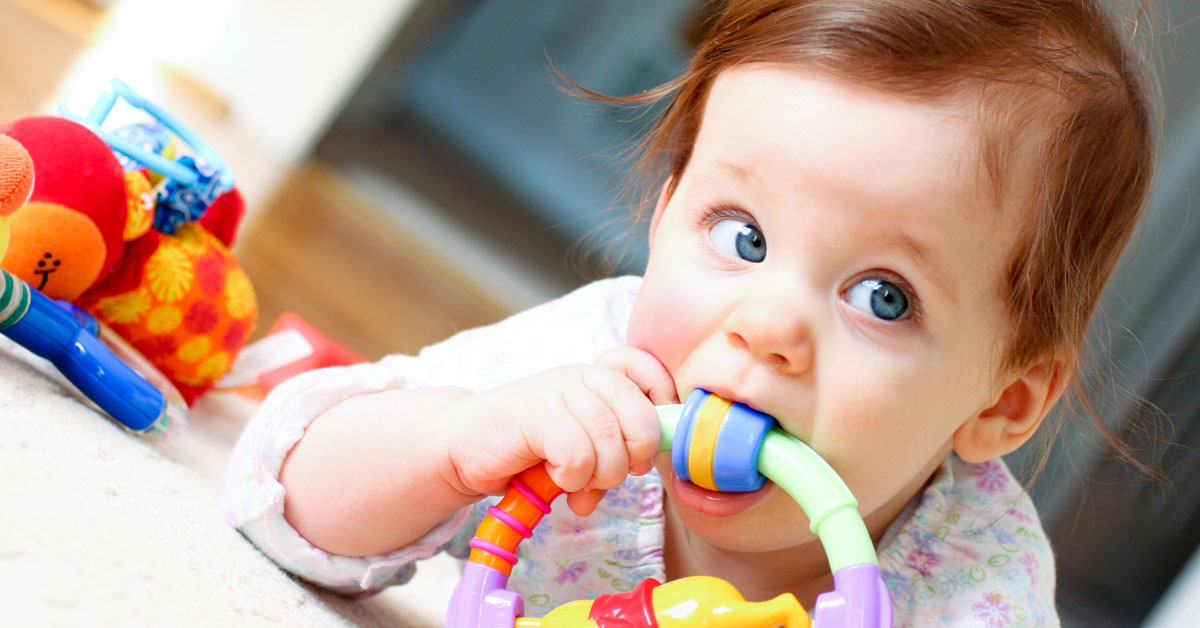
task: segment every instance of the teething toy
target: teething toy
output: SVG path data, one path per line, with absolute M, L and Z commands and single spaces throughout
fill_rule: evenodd
M 650 578 L 631 592 L 564 604 L 541 618 L 522 618 L 523 599 L 505 587 L 517 559 L 516 547 L 551 509 L 550 504 L 562 491 L 550 478 L 543 463 L 528 469 L 512 479 L 509 490 L 497 505 L 490 507 L 470 544 L 472 551 L 449 605 L 447 628 L 625 628 L 744 627 L 891 628 L 892 603 L 879 571 L 873 544 L 852 494 L 830 466 L 807 445 L 779 429 L 772 417 L 697 389 L 683 405 L 659 406 L 663 451 L 671 451 L 675 473 L 710 490 L 753 491 L 770 478 L 794 498 L 811 520 L 810 526 L 825 546 L 836 588 L 819 596 L 812 620 L 792 595 L 786 593 L 766 602 L 746 602 L 733 586 L 715 577 L 692 577 L 661 584 Z

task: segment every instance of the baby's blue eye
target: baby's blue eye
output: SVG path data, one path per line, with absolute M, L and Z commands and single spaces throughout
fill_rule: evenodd
M 744 260 L 756 263 L 764 260 L 766 253 L 766 242 L 761 230 L 755 225 L 743 220 L 732 218 L 726 218 L 718 221 L 710 227 L 710 236 L 714 244 L 723 251 L 735 255 Z
M 908 317 L 910 313 L 909 301 L 902 289 L 890 282 L 877 279 L 864 279 L 852 286 L 847 293 L 847 301 L 856 308 L 885 320 L 893 321 Z

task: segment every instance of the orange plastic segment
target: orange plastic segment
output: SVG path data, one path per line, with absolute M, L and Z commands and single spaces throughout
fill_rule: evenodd
M 548 504 L 549 504 L 560 494 L 564 492 L 550 477 L 546 468 L 545 464 L 538 464 L 521 472 L 518 476 L 523 482 Z
M 696 418 L 692 430 L 688 455 L 688 470 L 692 482 L 700 487 L 712 490 L 716 490 L 712 467 L 716 442 L 722 423 L 733 402 L 711 394 L 703 403 Z
M 545 513 L 532 502 L 515 486 L 511 486 L 496 507 L 511 515 L 531 530 L 536 527 Z M 506 550 L 516 553 L 516 547 L 524 537 L 505 523 L 489 515 L 484 518 L 476 532 L 475 538 L 490 542 Z M 548 506 L 563 490 L 551 480 L 543 464 L 538 464 L 520 473 L 514 480 L 519 480 Z M 507 576 L 511 574 L 512 565 L 507 561 L 485 550 L 473 548 L 467 560 L 494 568 Z
M 545 514 L 528 500 L 515 488 L 510 488 L 501 501 L 497 504 L 498 508 L 508 513 L 532 530 Z
M 495 544 L 509 551 L 513 551 L 523 537 L 503 522 L 489 515 L 484 518 L 476 532 L 475 537 Z
M 512 565 L 506 561 L 490 553 L 483 550 L 472 548 L 468 557 L 468 561 L 481 564 L 492 568 L 507 576 L 511 575 Z

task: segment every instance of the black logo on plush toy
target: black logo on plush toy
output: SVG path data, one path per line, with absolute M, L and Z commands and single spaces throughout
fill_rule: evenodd
M 61 264 L 61 260 L 53 259 L 52 252 L 47 252 L 43 254 L 43 259 L 38 261 L 37 265 L 38 269 L 34 271 L 34 274 L 41 275 L 41 281 L 37 288 L 39 291 L 44 290 L 49 278 L 50 274 L 56 271 Z

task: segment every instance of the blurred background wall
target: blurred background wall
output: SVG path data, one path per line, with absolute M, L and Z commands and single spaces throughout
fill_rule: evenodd
M 622 195 L 629 164 L 622 153 L 647 119 L 564 94 L 548 62 L 582 85 L 607 94 L 629 94 L 658 85 L 681 70 L 703 26 L 706 10 L 701 0 L 276 0 L 184 2 L 177 0 L 0 0 L 0 120 L 68 105 L 84 111 L 110 77 L 119 76 L 197 128 L 232 164 L 252 211 L 235 250 L 256 285 L 262 312 L 259 335 L 282 310 L 296 311 L 327 334 L 372 359 L 394 351 L 412 352 L 462 328 L 488 323 L 604 274 L 637 272 L 645 258 L 644 232 L 633 220 L 629 196 Z M 1084 377 L 1102 418 L 1168 478 L 1157 482 L 1119 462 L 1078 412 L 1060 411 L 1063 433 L 1033 491 L 1059 554 L 1059 606 L 1067 626 L 1194 625 L 1200 597 L 1200 457 L 1200 218 L 1191 195 L 1200 174 L 1200 7 L 1192 0 L 1157 0 L 1157 64 L 1163 99 L 1162 161 L 1149 220 L 1118 272 L 1091 332 L 1099 366 Z M 1016 456 L 1009 462 L 1026 471 L 1032 463 Z M 1113 2 L 1126 10 L 1136 2 Z

